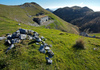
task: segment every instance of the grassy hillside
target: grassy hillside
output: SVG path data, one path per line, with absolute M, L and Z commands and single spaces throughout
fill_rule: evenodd
M 47 15 L 55 21 L 55 22 L 47 26 L 46 28 L 58 29 L 62 31 L 65 31 L 70 33 L 74 33 L 78 34 L 78 28 L 77 27 L 70 24 L 61 19 L 55 15 L 48 11 L 44 9 L 40 6 L 37 4 L 33 2 L 31 3 L 26 3 L 22 5 L 14 6 L 12 6 L 0 5 L 0 17 L 3 18 L 1 17 L 6 18 L 8 18 L 16 21 L 20 23 L 30 24 L 34 24 L 33 18 L 34 18 L 37 13 L 41 13 L 41 12 Z
M 92 33 L 88 35 L 93 36 L 94 36 L 94 35 L 98 37 L 100 37 L 100 33 Z
M 35 31 L 39 33 L 41 37 L 42 36 L 43 36 L 48 39 L 47 40 L 46 43 L 54 45 L 53 46 L 51 49 L 54 53 L 55 54 L 53 58 L 52 57 L 53 63 L 50 65 L 48 65 L 46 64 L 45 55 L 39 52 L 38 50 L 40 46 L 35 44 L 36 43 L 30 44 L 29 43 L 33 41 L 31 40 L 32 41 L 27 40 L 23 40 L 23 42 L 21 43 L 16 44 L 15 48 L 14 48 L 7 53 L 9 54 L 5 54 L 6 49 L 10 46 L 4 45 L 5 40 L 1 41 L 0 42 L 0 70 L 33 70 L 100 70 L 100 39 L 90 38 L 83 37 L 73 34 L 62 32 L 58 30 L 50 29 L 46 29 L 42 27 L 35 27 L 31 26 L 21 23 L 20 27 L 17 22 L 13 20 L 9 19 L 5 17 L 0 17 L 0 36 L 4 36 L 8 33 L 12 33 L 19 29 L 19 28 L 30 29 Z M 85 43 L 85 48 L 84 50 L 80 49 L 75 49 L 77 48 L 73 47 L 76 43 L 76 39 L 77 40 L 81 38 Z M 94 49 L 95 47 L 95 51 Z

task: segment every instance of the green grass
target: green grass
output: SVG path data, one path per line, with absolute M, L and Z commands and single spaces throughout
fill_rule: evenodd
M 79 32 L 77 27 L 67 22 L 66 22 L 53 14 L 49 14 L 47 15 L 55 20 L 55 22 L 47 26 L 50 28 L 57 29 L 58 29 L 65 32 L 78 34 L 78 32 Z
M 55 54 L 53 58 L 52 57 L 53 63 L 51 65 L 47 65 L 46 62 L 45 58 L 45 54 L 40 53 L 38 50 L 40 46 L 35 44 L 36 43 L 30 44 L 29 43 L 33 41 L 31 40 L 32 41 L 27 40 L 23 40 L 23 42 L 21 43 L 16 44 L 15 48 L 14 48 L 7 53 L 9 54 L 5 54 L 6 49 L 10 46 L 8 46 L 4 45 L 5 40 L 1 41 L 0 42 L 0 70 L 33 70 L 100 70 L 100 39 L 91 38 L 83 37 L 80 36 L 75 34 L 68 33 L 53 29 L 46 29 L 42 27 L 35 27 L 31 26 L 21 23 L 20 27 L 18 24 L 19 22 L 14 21 L 9 19 L 5 17 L 0 17 L 0 36 L 4 36 L 8 33 L 12 33 L 19 29 L 19 28 L 30 29 L 35 31 L 39 33 L 41 37 L 42 36 L 43 36 L 47 39 L 46 43 L 54 45 L 53 46 L 51 49 L 54 53 Z M 77 40 L 81 38 L 85 43 L 85 49 L 83 50 L 73 48 L 73 47 L 76 43 Z M 93 49 L 96 48 L 96 50 Z
M 52 17 L 55 22 L 51 24 L 46 27 L 47 28 L 55 29 L 67 32 L 72 33 L 78 34 L 78 32 L 79 32 L 77 27 L 71 24 L 66 22 L 58 17 L 52 13 L 43 9 L 43 8 L 37 5 L 29 3 L 29 4 L 33 6 L 31 7 L 25 7 L 23 8 L 19 6 L 12 6 L 0 5 L 0 17 L 5 17 L 11 19 L 20 23 L 29 24 L 29 23 L 34 24 L 33 18 L 34 18 L 36 14 L 41 12 L 45 14 L 46 15 L 48 15 L 51 19 Z M 32 17 L 29 17 L 30 16 Z
M 98 37 L 100 37 L 100 33 L 93 33 L 88 35 L 93 36 L 94 36 L 94 35 Z

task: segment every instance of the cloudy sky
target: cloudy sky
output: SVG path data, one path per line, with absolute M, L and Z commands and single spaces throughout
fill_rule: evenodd
M 100 0 L 0 0 L 0 4 L 11 5 L 18 5 L 22 4 L 26 2 L 36 2 L 37 3 L 44 8 L 48 8 L 53 9 L 60 8 L 68 6 L 69 7 L 75 6 L 79 6 L 83 7 L 86 6 L 94 10 L 95 11 L 100 11 Z

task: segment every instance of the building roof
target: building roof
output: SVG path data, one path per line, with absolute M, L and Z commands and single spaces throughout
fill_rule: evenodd
M 47 15 L 40 15 L 35 18 L 40 18 L 47 17 Z

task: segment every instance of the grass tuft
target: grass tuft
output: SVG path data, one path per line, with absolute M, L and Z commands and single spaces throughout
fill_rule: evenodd
M 85 43 L 82 38 L 80 40 L 79 38 L 76 42 L 76 43 L 73 47 L 77 49 L 85 49 Z

